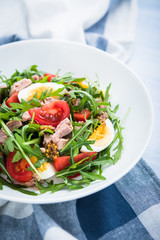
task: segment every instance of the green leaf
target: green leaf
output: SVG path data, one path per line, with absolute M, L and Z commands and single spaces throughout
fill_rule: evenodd
M 11 182 L 13 182 L 13 180 L 9 173 L 8 172 L 4 164 L 4 161 L 2 156 L 0 156 L 0 167 L 5 173 Z
M 92 163 L 93 166 L 106 165 L 112 165 L 113 163 L 113 159 L 109 157 L 105 156 L 103 156 L 99 158 L 94 160 Z
M 111 83 L 107 86 L 105 94 L 105 101 L 107 104 L 109 97 L 109 92 L 111 87 Z
M 92 106 L 92 110 L 91 115 L 93 112 L 94 116 L 97 115 L 97 106 L 95 101 L 91 94 L 87 93 L 89 92 L 78 90 L 74 90 L 70 92 L 70 94 L 72 97 L 76 95 L 74 94 L 82 94 L 83 95 L 91 102 Z M 75 96 L 74 98 L 76 98 Z
M 9 89 L 5 87 L 3 88 L 2 86 L 0 89 L 0 103 L 2 103 L 4 99 L 8 97 L 9 95 Z
M 0 119 L 9 120 L 11 120 L 12 117 L 16 115 L 17 114 L 11 111 L 7 112 L 4 113 L 0 112 Z
M 72 138 L 64 147 L 61 151 L 61 153 L 62 153 L 70 147 L 75 139 L 85 131 L 87 127 L 91 124 L 93 124 L 93 121 L 91 120 L 86 120 L 86 122 L 82 127 L 74 136 L 73 138 L 72 136 Z
M 16 139 L 22 148 L 26 151 L 32 156 L 35 156 L 40 159 L 44 158 L 44 157 L 41 152 L 40 148 L 36 143 L 34 146 L 35 148 L 34 149 L 32 148 L 28 145 L 26 145 L 26 141 L 25 143 L 23 139 L 20 135 L 19 136 L 16 132 L 15 137 Z
M 121 157 L 122 152 L 123 148 L 123 141 L 122 132 L 122 128 L 119 124 L 117 120 L 116 122 L 117 127 L 118 131 L 117 133 L 118 135 L 118 141 L 119 139 L 118 145 L 113 149 L 117 151 L 113 154 L 113 163 L 116 164 L 117 162 Z
M 72 166 L 75 162 L 73 156 L 73 150 L 71 146 L 70 153 L 70 163 Z
M 12 137 L 8 137 L 5 141 L 5 145 L 8 149 L 9 152 L 13 152 L 15 148 L 15 146 L 13 142 L 13 138 Z
M 21 152 L 17 151 L 12 160 L 13 164 L 15 162 L 17 162 L 24 157 L 22 156 Z
M 54 184 L 54 186 L 52 190 L 50 191 L 53 193 L 58 191 L 65 187 L 67 185 L 65 183 L 62 183 L 58 184 Z
M 95 140 L 92 140 L 80 141 L 80 138 L 79 141 L 75 142 L 77 143 L 72 147 L 72 149 L 81 148 L 83 146 L 89 147 L 89 150 L 93 151 L 92 150 L 90 146 L 90 144 L 94 144 L 95 142 Z
M 0 119 L 0 123 L 8 136 L 13 138 L 13 140 L 16 145 L 18 149 L 21 153 L 23 156 L 27 161 L 32 168 L 37 174 L 40 178 L 41 180 L 41 176 L 30 160 L 30 159 L 26 154 L 21 146 L 21 143 L 23 143 L 23 139 L 16 133 L 15 132 L 15 136 L 13 134 L 6 125 L 3 121 L 4 120 Z M 20 137 L 19 138 L 20 142 L 17 142 L 19 141 L 15 138 L 16 135 Z
M 53 91 L 53 89 L 48 90 L 50 91 L 47 90 L 43 92 L 41 92 L 41 94 L 39 98 L 37 98 L 37 94 L 33 96 L 33 99 L 43 100 L 49 97 L 53 97 L 57 96 L 61 97 L 63 95 L 59 94 L 65 89 L 65 87 L 61 87 L 63 88 L 60 88 L 55 91 Z
M 103 176 L 99 174 L 92 172 L 84 172 L 80 171 L 80 173 L 82 176 L 83 177 L 93 180 L 93 181 L 98 180 L 105 180 L 107 179 Z
M 12 189 L 28 195 L 36 196 L 39 195 L 35 192 L 29 191 L 24 189 L 22 189 L 26 187 L 21 185 L 10 183 L 5 180 L 0 176 L 0 179 L 3 185 L 10 187 Z

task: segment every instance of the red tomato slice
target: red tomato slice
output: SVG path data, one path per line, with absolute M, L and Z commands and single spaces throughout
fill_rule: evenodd
M 22 182 L 26 182 L 30 181 L 33 175 L 32 171 L 27 171 L 27 167 L 29 167 L 29 166 L 28 162 L 24 159 L 21 159 L 20 161 L 13 163 L 12 164 L 12 160 L 14 156 L 16 153 L 16 151 L 12 152 L 10 152 L 7 158 L 7 165 L 6 163 L 7 170 L 11 177 L 17 181 Z
M 81 121 L 85 122 L 85 116 L 86 114 L 86 119 L 88 119 L 89 115 L 90 117 L 91 111 L 84 109 L 83 109 L 81 113 L 79 112 L 74 112 L 74 117 L 76 121 Z
M 57 171 L 61 171 L 62 170 L 66 167 L 70 166 L 70 156 L 61 156 L 63 157 L 59 157 L 54 160 L 54 164 Z M 92 160 L 95 160 L 97 153 L 98 152 L 88 152 L 84 153 L 81 153 L 74 157 L 75 164 L 76 163 L 80 161 L 85 158 L 86 158 L 88 159 L 84 160 L 84 162 L 89 160 L 92 156 L 93 155 L 95 154 L 95 156 L 93 156 Z M 69 178 L 72 178 L 77 176 L 81 174 L 77 173 L 73 176 L 69 176 Z
M 31 117 L 32 117 L 34 112 L 35 112 L 35 115 L 34 120 L 38 123 L 44 125 L 50 125 L 54 127 L 55 127 L 63 120 L 67 117 L 69 117 L 70 111 L 70 109 L 68 104 L 66 101 L 58 100 L 57 101 L 46 104 L 40 108 L 29 109 L 28 111 Z
M 9 107 L 11 107 L 10 103 L 20 103 L 18 97 L 18 92 L 15 92 L 14 94 L 9 97 L 6 101 L 6 105 Z
M 47 73 L 46 73 L 43 75 L 48 76 L 48 82 L 50 82 L 53 77 L 54 79 L 56 75 Z

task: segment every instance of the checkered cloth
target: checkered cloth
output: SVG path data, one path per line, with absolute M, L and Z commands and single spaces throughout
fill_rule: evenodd
M 133 240 L 149 240 L 153 239 L 158 240 L 160 239 L 160 181 L 155 175 L 151 168 L 147 166 L 145 162 L 141 159 L 137 165 L 125 176 L 116 183 L 97 193 L 91 195 L 87 197 L 72 201 L 61 203 L 42 205 L 34 205 L 9 202 L 1 202 L 2 207 L 0 209 L 0 227 L 1 239 L 14 240 L 24 240 L 28 239 L 38 240 L 42 239 L 49 240 L 70 240 L 74 239 L 85 240 Z
M 85 240 L 148 240 L 153 239 L 160 240 L 160 181 L 149 166 L 141 159 L 137 165 L 127 174 L 114 184 L 99 192 L 91 195 L 87 197 L 72 201 L 61 203 L 42 205 L 23 204 L 10 202 L 4 200 L 0 200 L 0 239 L 13 240 L 38 240 L 42 239 L 47 240 L 70 240 L 74 239 Z M 120 17 L 118 13 L 116 20 L 119 23 L 120 31 L 126 33 L 122 26 L 127 19 L 134 19 L 134 5 L 135 1 L 121 1 L 115 0 L 110 3 L 109 8 L 105 8 L 106 13 L 87 27 L 84 32 L 85 38 L 88 44 L 109 52 L 118 57 L 122 60 L 126 60 L 130 56 L 131 46 L 133 42 L 133 35 L 132 20 L 125 23 L 130 23 L 129 32 L 123 39 L 118 36 L 116 28 L 114 15 L 117 10 L 123 13 Z M 16 27 L 17 32 L 9 37 L 0 38 L 0 44 L 17 41 L 25 37 L 22 31 Z M 113 31 L 108 30 L 112 24 Z M 28 6 L 34 2 L 28 1 Z M 119 22 L 123 14 L 123 21 Z M 30 29 L 30 36 L 34 33 Z M 7 4 L 3 0 L 0 3 Z M 3 10 L 0 7 L 0 12 Z

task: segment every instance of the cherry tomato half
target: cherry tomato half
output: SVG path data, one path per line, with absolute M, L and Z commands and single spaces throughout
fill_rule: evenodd
M 39 108 L 29 109 L 28 111 L 31 117 L 32 117 L 34 112 L 35 112 L 35 115 L 34 120 L 38 123 L 44 125 L 50 125 L 54 127 L 55 127 L 63 120 L 67 117 L 69 117 L 70 111 L 70 109 L 68 104 L 66 101 L 58 100 L 57 101 L 49 103 L 50 104 L 45 104 L 45 105 Z
M 7 158 L 7 162 L 6 166 L 7 170 L 11 177 L 17 181 L 22 182 L 26 182 L 30 181 L 33 175 L 32 171 L 28 171 L 27 168 L 28 166 L 29 168 L 29 166 L 28 162 L 24 159 L 19 160 L 18 162 L 12 163 L 12 160 L 14 156 L 16 153 L 16 151 L 12 152 L 10 152 Z
M 47 73 L 46 73 L 43 75 L 48 76 L 48 82 L 50 82 L 53 77 L 54 79 L 56 75 Z
M 82 112 L 74 112 L 74 117 L 76 121 L 81 121 L 85 122 L 85 115 L 87 120 L 89 116 L 90 116 L 91 112 L 91 111 L 84 109 L 83 108 Z
M 15 92 L 14 94 L 9 97 L 6 101 L 6 105 L 9 107 L 11 107 L 10 103 L 20 103 L 18 97 L 18 92 Z
M 63 157 L 59 157 L 54 160 L 54 165 L 56 169 L 58 172 L 62 170 L 66 167 L 70 166 L 70 156 L 61 156 Z M 89 160 L 92 156 L 92 160 L 95 160 L 97 153 L 98 152 L 88 152 L 84 153 L 81 153 L 74 157 L 74 159 L 75 163 L 76 163 L 80 161 L 85 158 L 86 158 L 88 159 L 84 160 L 84 162 Z M 81 174 L 77 173 L 72 176 L 69 176 L 69 178 L 73 178 Z

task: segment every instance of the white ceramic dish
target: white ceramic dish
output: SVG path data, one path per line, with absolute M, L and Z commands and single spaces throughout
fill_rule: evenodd
M 71 200 L 83 197 L 101 190 L 118 180 L 132 169 L 139 160 L 146 148 L 151 135 L 153 123 L 153 113 L 151 101 L 147 91 L 140 79 L 125 65 L 108 54 L 92 47 L 79 44 L 60 41 L 46 40 L 29 40 L 5 45 L 0 47 L 0 69 L 4 75 L 9 76 L 13 73 L 15 69 L 22 70 L 28 66 L 34 64 L 38 65 L 39 69 L 49 72 L 54 73 L 59 69 L 63 72 L 71 71 L 79 75 L 86 75 L 95 80 L 96 72 L 100 78 L 102 88 L 105 88 L 111 81 L 112 85 L 111 89 L 112 93 L 112 105 L 120 104 L 120 109 L 118 113 L 121 119 L 122 119 L 130 106 L 131 110 L 124 124 L 125 129 L 123 133 L 124 139 L 124 150 L 121 158 L 117 164 L 105 169 L 103 174 L 106 178 L 106 181 L 100 181 L 94 182 L 89 186 L 83 189 L 74 191 L 62 190 L 53 194 L 48 193 L 37 196 L 29 196 L 5 187 L 0 193 L 0 198 L 18 202 L 35 203 L 53 203 Z

